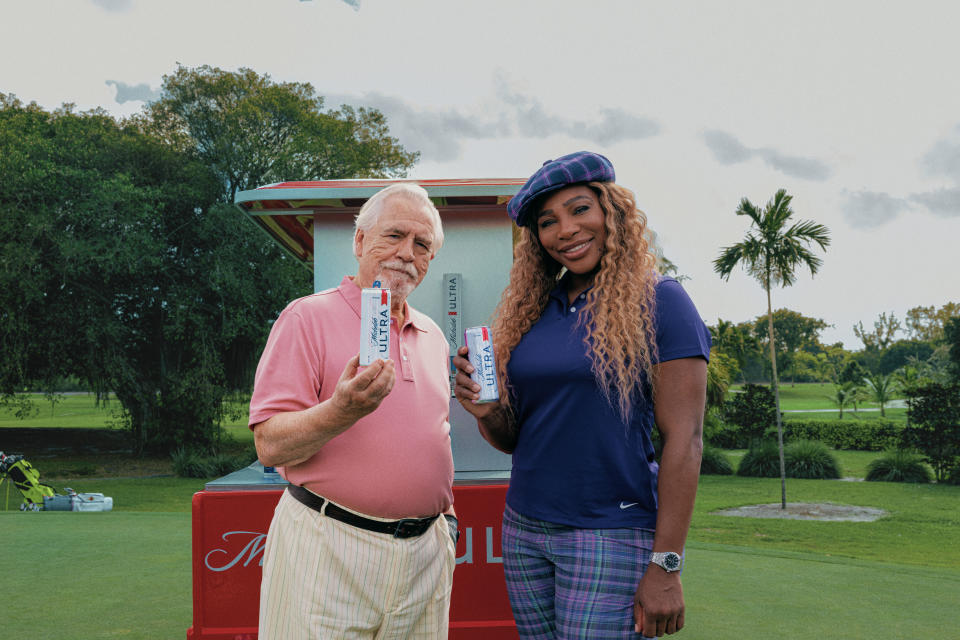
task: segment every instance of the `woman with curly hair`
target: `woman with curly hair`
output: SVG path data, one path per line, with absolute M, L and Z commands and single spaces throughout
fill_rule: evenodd
M 471 381 L 466 347 L 458 351 L 455 396 L 476 419 L 481 433 L 496 449 L 513 454 L 511 477 L 503 519 L 502 546 L 507 588 L 518 630 L 522 638 L 633 638 L 673 634 L 685 625 L 680 569 L 695 497 L 702 445 L 701 436 L 710 336 L 695 307 L 676 280 L 659 275 L 645 233 L 647 224 L 630 191 L 616 184 L 613 165 L 600 154 L 579 152 L 545 163 L 508 204 L 508 212 L 522 230 L 508 284 L 497 309 L 492 331 L 502 394 L 499 402 L 478 405 L 479 386 Z M 652 434 L 655 424 L 664 443 L 659 464 L 656 460 Z

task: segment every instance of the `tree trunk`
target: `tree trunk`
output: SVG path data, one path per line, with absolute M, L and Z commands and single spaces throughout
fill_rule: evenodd
M 770 286 L 769 281 L 766 288 L 768 307 L 768 333 L 769 340 L 772 371 L 772 382 L 775 399 L 777 429 L 781 484 L 781 509 L 786 510 L 785 467 L 783 433 L 779 395 L 779 388 L 776 363 L 774 330 L 773 325 Z

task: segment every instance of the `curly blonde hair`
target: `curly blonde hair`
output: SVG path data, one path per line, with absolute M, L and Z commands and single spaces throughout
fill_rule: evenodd
M 592 371 L 607 400 L 627 423 L 642 391 L 639 384 L 644 373 L 650 386 L 654 381 L 653 363 L 656 358 L 654 315 L 657 276 L 656 261 L 646 237 L 646 217 L 637 207 L 631 191 L 611 182 L 592 182 L 587 185 L 595 192 L 603 210 L 607 237 L 599 268 L 578 321 L 586 328 L 585 343 L 589 349 Z M 542 247 L 535 229 L 525 225 L 515 249 L 509 282 L 496 309 L 492 329 L 499 377 L 509 386 L 507 368 L 512 352 L 523 336 L 539 319 L 561 274 L 561 265 L 549 256 Z

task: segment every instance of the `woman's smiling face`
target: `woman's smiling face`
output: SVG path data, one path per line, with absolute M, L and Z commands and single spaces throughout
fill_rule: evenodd
M 574 281 L 590 283 L 599 267 L 601 258 L 604 252 L 607 235 L 604 212 L 594 191 L 586 185 L 576 185 L 561 189 L 548 196 L 540 208 L 536 224 L 537 233 L 541 244 L 547 253 L 570 272 Z

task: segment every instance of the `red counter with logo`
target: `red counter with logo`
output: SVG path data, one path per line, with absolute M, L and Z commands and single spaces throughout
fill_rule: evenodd
M 257 635 L 261 565 L 266 534 L 283 485 L 271 486 L 258 485 L 250 489 L 208 490 L 194 494 L 192 508 L 193 540 L 193 625 L 186 634 L 190 640 L 255 640 Z M 457 547 L 457 563 L 454 576 L 450 617 L 450 640 L 505 640 L 518 638 L 506 594 L 501 557 L 500 526 L 507 484 L 455 484 L 454 494 L 461 535 Z

